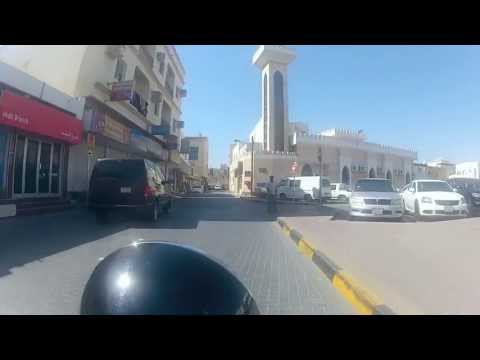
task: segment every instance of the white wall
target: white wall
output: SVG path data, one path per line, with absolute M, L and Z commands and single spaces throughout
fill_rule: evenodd
M 79 69 L 88 45 L 7 45 L 0 47 L 0 60 L 5 62 L 23 71 L 65 93 L 71 96 L 75 96 L 75 89 L 78 78 Z

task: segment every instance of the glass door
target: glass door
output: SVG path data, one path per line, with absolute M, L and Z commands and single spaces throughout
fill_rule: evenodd
M 14 198 L 37 197 L 49 197 L 58 196 L 60 192 L 62 145 L 60 144 L 45 142 L 22 135 L 17 135 L 16 141 L 14 167 Z

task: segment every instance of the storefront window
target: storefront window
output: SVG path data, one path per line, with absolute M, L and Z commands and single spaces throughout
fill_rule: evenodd
M 54 193 L 58 193 L 59 191 L 59 181 L 60 161 L 61 145 L 59 144 L 54 144 L 53 152 L 52 165 L 52 175 L 51 192 Z
M 25 168 L 25 193 L 36 193 L 37 191 L 36 186 L 37 188 L 37 162 L 39 142 L 34 140 L 29 139 L 27 143 L 27 150 Z
M 23 174 L 24 149 L 25 145 L 25 140 L 26 140 L 24 136 L 18 136 L 15 147 L 15 152 L 14 175 L 14 193 L 19 194 L 23 192 L 22 186 Z
M 0 193 L 2 193 L 4 189 L 5 163 L 6 155 L 7 135 L 6 133 L 0 132 Z

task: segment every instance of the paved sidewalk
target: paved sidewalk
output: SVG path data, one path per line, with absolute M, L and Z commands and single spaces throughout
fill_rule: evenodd
M 298 231 L 316 248 L 324 253 L 338 265 L 350 274 L 362 285 L 380 298 L 398 314 L 480 314 L 480 253 L 479 231 L 480 227 L 480 218 L 473 218 L 444 221 L 415 223 L 411 222 L 398 223 L 394 222 L 367 221 L 349 222 L 336 210 L 327 208 L 319 209 L 307 209 L 303 207 L 296 207 L 288 213 L 282 208 L 278 217 Z

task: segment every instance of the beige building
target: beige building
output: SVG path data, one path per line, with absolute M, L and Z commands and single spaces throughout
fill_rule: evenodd
M 210 185 L 217 185 L 224 186 L 226 190 L 229 186 L 228 184 L 229 180 L 228 171 L 229 170 L 227 165 L 226 164 L 222 164 L 219 168 L 209 168 L 208 183 Z
M 301 176 L 321 175 L 329 178 L 331 182 L 341 182 L 350 184 L 360 178 L 369 177 L 389 178 L 396 187 L 411 181 L 413 161 L 417 158 L 416 152 L 410 149 L 404 149 L 368 142 L 366 134 L 362 131 L 334 128 L 315 134 L 310 134 L 307 124 L 288 122 L 288 89 L 287 84 L 288 64 L 296 58 L 294 52 L 286 46 L 272 45 L 259 46 L 253 57 L 253 63 L 262 70 L 262 115 L 248 138 L 254 142 L 237 142 L 230 147 L 230 173 L 229 186 L 230 190 L 239 193 L 250 192 L 252 188 L 252 166 L 251 161 L 253 149 L 253 183 L 266 182 L 273 176 L 275 184 L 283 177 L 296 175 Z
M 189 137 L 184 137 L 183 145 L 185 153 L 188 153 L 188 158 L 190 163 L 192 167 L 192 176 L 203 178 L 206 183 L 208 175 L 208 137 L 201 136 L 195 137 Z
M 191 173 L 191 168 L 185 156 L 180 154 L 180 141 L 183 136 L 182 107 L 182 98 L 186 96 L 185 85 L 185 71 L 174 46 L 167 45 L 16 45 L 0 47 L 0 60 L 21 70 L 72 97 L 85 99 L 85 107 L 83 115 L 84 135 L 81 144 L 72 147 L 69 155 L 68 184 L 70 193 L 85 193 L 88 189 L 88 179 L 96 159 L 104 157 L 144 157 L 160 163 L 176 188 L 180 188 L 184 181 L 183 175 Z

